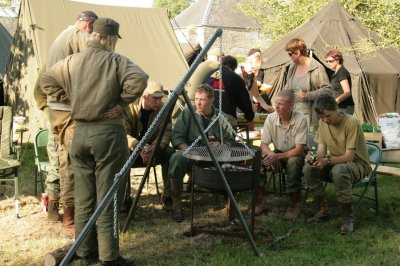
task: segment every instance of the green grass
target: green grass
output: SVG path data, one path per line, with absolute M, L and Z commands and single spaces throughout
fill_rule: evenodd
M 369 210 L 373 202 L 364 201 L 355 219 L 355 231 L 345 237 L 339 234 L 340 221 L 339 212 L 332 185 L 328 183 L 327 190 L 328 203 L 333 218 L 326 222 L 308 224 L 300 218 L 290 223 L 281 218 L 287 206 L 285 197 L 274 195 L 268 196 L 272 211 L 256 218 L 255 242 L 265 256 L 259 257 L 255 256 L 247 239 L 227 238 L 203 234 L 193 237 L 186 237 L 182 234 L 190 229 L 190 204 L 188 195 L 184 202 L 186 220 L 182 223 L 172 222 L 168 214 L 163 211 L 154 192 L 142 195 L 134 218 L 131 222 L 128 233 L 120 235 L 121 254 L 135 259 L 136 265 L 327 265 L 398 265 L 400 260 L 400 181 L 399 177 L 378 176 L 380 212 L 379 217 Z M 4 263 L 8 265 L 41 265 L 45 254 L 44 250 L 52 250 L 65 244 L 65 239 L 54 238 L 48 241 L 39 241 L 32 234 L 31 241 L 27 241 L 23 251 L 24 257 L 18 256 L 22 250 L 0 251 Z M 196 194 L 194 224 L 197 225 L 226 220 L 225 199 L 220 195 L 214 196 L 210 194 Z M 34 170 L 33 155 L 33 146 L 29 144 L 24 155 L 20 173 L 20 192 L 25 195 L 32 195 Z M 238 203 L 246 219 L 248 219 L 249 193 L 241 193 L 238 197 Z

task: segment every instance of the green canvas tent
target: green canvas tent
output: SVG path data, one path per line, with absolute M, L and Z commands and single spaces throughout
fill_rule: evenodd
M 126 56 L 145 70 L 149 75 L 151 79 L 161 82 L 168 90 L 173 90 L 187 71 L 188 66 L 170 23 L 166 9 L 122 7 L 90 4 L 65 0 L 22 0 L 21 3 L 16 33 L 14 38 L 11 57 L 8 63 L 5 81 L 6 96 L 7 104 L 12 106 L 16 114 L 27 116 L 31 133 L 42 124 L 42 112 L 37 109 L 33 94 L 33 89 L 41 66 L 46 62 L 48 49 L 53 41 L 68 25 L 72 25 L 80 12 L 86 10 L 92 10 L 100 17 L 111 17 L 120 23 L 120 34 L 123 38 L 117 42 L 116 52 Z
M 13 39 L 11 34 L 10 33 L 3 25 L 0 20 L 0 76 L 4 76 L 6 68 L 7 61 L 10 53 L 10 49 L 12 42 Z
M 325 65 L 325 54 L 330 50 L 337 48 L 342 52 L 345 66 L 351 74 L 353 86 L 352 91 L 356 106 L 356 116 L 363 121 L 376 124 L 376 115 L 382 113 L 400 111 L 400 50 L 392 47 L 384 49 L 378 49 L 379 38 L 377 34 L 368 30 L 361 22 L 347 12 L 337 1 L 334 0 L 308 21 L 298 27 L 272 46 L 262 52 L 263 62 L 262 67 L 265 71 L 265 83 L 273 84 L 272 97 L 285 86 L 285 69 L 291 61 L 284 49 L 285 45 L 290 39 L 299 37 L 304 39 L 308 48 L 312 51 L 313 56 Z

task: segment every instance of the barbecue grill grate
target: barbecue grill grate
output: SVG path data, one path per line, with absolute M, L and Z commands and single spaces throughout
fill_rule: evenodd
M 245 147 L 233 147 L 219 146 L 217 147 L 211 147 L 212 152 L 218 161 L 229 162 L 238 161 L 249 160 L 253 158 L 256 151 Z M 186 153 L 184 153 L 184 157 L 198 161 L 212 161 L 206 146 L 200 146 L 198 147 L 193 147 Z

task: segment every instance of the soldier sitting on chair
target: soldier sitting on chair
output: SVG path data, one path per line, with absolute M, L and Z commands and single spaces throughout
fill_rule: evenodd
M 172 219 L 177 222 L 182 222 L 184 218 L 181 199 L 182 195 L 183 179 L 186 173 L 192 170 L 193 161 L 183 156 L 183 151 L 185 150 L 200 136 L 200 132 L 195 124 L 194 119 L 198 121 L 203 130 L 207 128 L 210 123 L 217 117 L 219 110 L 213 107 L 214 99 L 214 90 L 209 84 L 202 84 L 196 89 L 195 98 L 196 111 L 195 116 L 192 116 L 189 109 L 185 108 L 180 115 L 172 132 L 171 138 L 171 142 L 174 148 L 178 149 L 171 157 L 168 171 L 171 184 L 171 191 L 173 202 L 173 206 Z M 219 121 L 213 124 L 206 134 L 208 136 L 211 146 L 216 146 L 221 145 L 218 140 L 223 139 L 223 143 L 229 145 L 235 143 L 232 134 L 228 133 L 228 123 L 223 124 L 222 135 L 221 136 L 219 123 L 224 123 L 225 120 L 220 119 Z
M 144 92 L 142 97 L 129 105 L 126 109 L 126 117 L 125 124 L 127 132 L 128 145 L 132 152 L 139 142 L 141 140 L 159 112 L 162 106 L 162 97 L 165 96 L 162 85 L 154 81 L 149 81 L 147 87 Z M 170 186 L 170 182 L 168 178 L 168 173 L 169 159 L 174 152 L 173 148 L 169 147 L 169 145 L 172 127 L 170 120 L 164 132 L 160 132 L 160 129 L 163 123 L 158 124 L 158 127 L 155 133 L 150 138 L 148 143 L 142 150 L 134 165 L 138 167 L 147 165 L 147 164 L 150 159 L 152 154 L 156 149 L 156 141 L 159 134 L 163 134 L 160 144 L 155 156 L 155 163 L 159 164 L 160 163 L 162 167 L 163 189 L 163 194 L 162 198 L 163 208 L 168 211 L 172 210 L 172 202 Z
M 261 140 L 262 158 L 262 163 L 273 168 L 277 164 L 285 164 L 287 177 L 286 190 L 290 197 L 289 202 L 289 206 L 283 217 L 286 220 L 291 220 L 298 217 L 300 210 L 301 186 L 301 180 L 302 170 L 304 163 L 304 150 L 306 142 L 307 130 L 308 125 L 305 116 L 293 110 L 294 100 L 294 96 L 292 92 L 288 90 L 282 90 L 278 95 L 275 101 L 275 112 L 271 114 L 267 117 L 263 127 Z M 255 214 L 258 215 L 267 209 L 265 194 L 266 194 L 264 185 L 256 189 L 256 205 Z M 272 143 L 276 149 L 272 152 L 269 146 Z
M 353 229 L 352 216 L 352 183 L 360 180 L 371 172 L 371 168 L 369 162 L 369 158 L 363 132 L 359 121 L 353 116 L 339 112 L 337 104 L 334 98 L 330 95 L 319 95 L 314 102 L 314 109 L 319 116 L 319 126 L 314 141 L 318 143 L 317 156 L 317 160 L 313 162 L 308 154 L 306 157 L 306 163 L 303 170 L 306 183 L 310 190 L 310 194 L 315 198 L 315 202 L 319 205 L 319 210 L 309 221 L 322 220 L 329 217 L 329 212 L 324 197 L 324 188 L 322 178 L 329 177 L 333 182 L 335 188 L 338 201 L 341 205 L 342 224 L 340 230 L 342 234 L 350 233 Z

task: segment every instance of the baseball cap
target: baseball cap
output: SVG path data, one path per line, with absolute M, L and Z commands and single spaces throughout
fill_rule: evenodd
M 220 48 L 212 48 L 208 51 L 207 55 L 223 56 L 223 53 L 222 53 Z
M 77 19 L 83 21 L 93 20 L 94 21 L 98 19 L 98 17 L 94 12 L 90 11 L 84 11 L 80 13 Z
M 163 86 L 159 83 L 155 81 L 148 81 L 148 83 L 146 89 L 144 90 L 144 94 L 153 96 L 154 97 L 162 97 L 166 95 L 163 90 Z
M 118 35 L 118 36 L 121 40 L 121 36 L 119 34 L 119 23 L 114 20 L 110 18 L 98 18 L 93 24 L 93 31 L 102 35 Z

